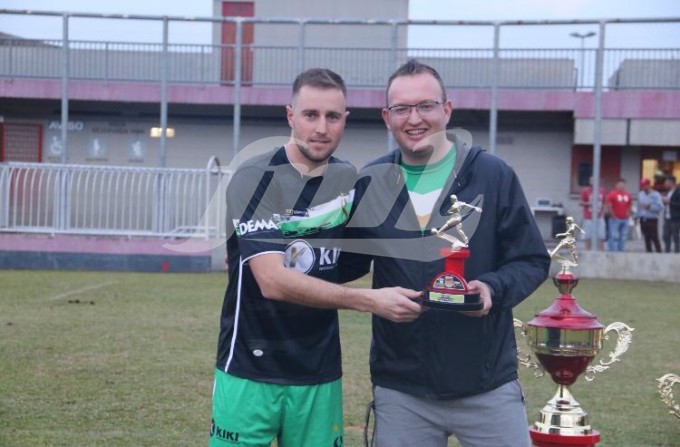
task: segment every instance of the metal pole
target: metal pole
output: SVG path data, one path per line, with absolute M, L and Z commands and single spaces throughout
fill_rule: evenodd
M 398 24 L 396 21 L 392 20 L 390 24 L 390 53 L 389 58 L 388 77 L 397 67 L 399 58 L 398 57 Z
M 7 41 L 9 52 L 8 70 L 8 74 L 10 78 L 13 78 L 14 68 L 14 46 L 19 44 L 18 40 L 11 39 L 7 40 Z
M 241 77 L 242 63 L 241 59 L 242 55 L 242 34 L 243 22 L 241 18 L 237 17 L 236 20 L 236 43 L 235 54 L 234 83 L 233 136 L 232 149 L 234 159 L 239 151 L 240 137 L 241 113 Z
M 300 30 L 299 28 L 298 54 L 298 73 L 302 73 L 304 71 L 305 63 L 305 42 L 306 38 L 305 34 L 306 30 L 306 24 L 305 20 L 301 20 L 299 23 Z
M 600 176 L 601 164 L 601 139 L 602 105 L 602 84 L 604 57 L 605 33 L 605 21 L 600 21 L 599 26 L 600 30 L 599 37 L 599 41 L 596 58 L 596 64 L 594 88 L 594 107 L 595 111 L 594 124 L 594 133 L 593 140 L 594 144 L 593 155 L 593 190 L 592 197 L 594 197 L 592 208 L 592 224 L 591 245 L 592 250 L 598 251 L 598 236 L 597 225 L 600 207 L 604 204 L 599 203 Z
M 68 149 L 68 130 L 69 108 L 69 97 L 68 99 L 69 90 L 69 14 L 63 14 L 62 29 L 62 77 L 61 118 L 61 143 L 62 147 L 61 154 L 61 163 L 65 164 L 69 162 Z
M 390 24 L 391 28 L 390 47 L 389 63 L 388 74 L 388 78 L 394 70 L 396 70 L 398 62 L 398 25 L 396 21 L 392 20 Z M 387 149 L 388 153 L 393 151 L 397 148 L 396 141 L 395 141 L 391 131 L 387 129 Z
M 496 23 L 494 24 L 493 61 L 493 69 L 491 83 L 490 113 L 489 134 L 489 151 L 491 154 L 495 154 L 496 150 L 498 110 L 498 84 L 500 80 L 500 66 L 499 53 L 500 31 L 500 25 Z
M 68 131 L 69 109 L 69 37 L 69 18 L 68 14 L 63 14 L 62 27 L 62 75 L 61 120 L 61 161 L 62 167 L 59 171 L 59 182 L 58 199 L 54 203 L 57 227 L 62 230 L 66 229 L 69 210 L 67 201 L 68 197 L 67 190 L 67 172 L 64 166 L 69 162 L 68 151 Z
M 160 114 L 161 126 L 159 163 L 161 167 L 166 167 L 166 151 L 167 135 L 168 107 L 168 97 L 167 93 L 168 85 L 168 76 L 169 60 L 168 47 L 169 25 L 168 17 L 163 17 L 163 31 L 161 71 L 161 107 Z
M 109 81 L 109 71 L 110 73 L 109 64 L 109 42 L 105 42 L 105 80 L 108 85 Z
M 584 71 L 585 59 L 585 38 L 581 37 L 581 41 L 580 62 L 580 88 L 584 88 L 584 75 L 585 69 Z
M 202 43 L 201 47 L 200 56 L 200 82 L 202 83 L 206 83 L 206 79 L 205 76 L 206 72 L 205 67 L 205 47 Z

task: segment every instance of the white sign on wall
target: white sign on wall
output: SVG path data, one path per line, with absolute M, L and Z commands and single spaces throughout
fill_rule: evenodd
M 85 123 L 82 121 L 67 121 L 67 131 L 72 132 L 81 132 L 85 130 Z M 61 122 L 56 120 L 48 122 L 48 130 L 61 130 L 62 126 Z
M 104 139 L 97 137 L 90 139 L 88 144 L 87 151 L 87 161 L 108 161 L 106 143 Z
M 127 149 L 128 161 L 135 162 L 140 162 L 144 161 L 145 154 L 147 150 L 145 142 L 140 139 L 136 139 L 129 142 Z

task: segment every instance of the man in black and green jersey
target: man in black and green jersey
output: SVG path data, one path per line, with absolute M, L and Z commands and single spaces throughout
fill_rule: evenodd
M 327 69 L 310 69 L 299 75 L 294 82 L 291 106 L 287 106 L 287 119 L 292 130 L 291 141 L 283 147 L 247 161 L 235 172 L 227 190 L 227 213 L 229 281 L 222 310 L 213 396 L 213 415 L 210 446 L 268 446 L 276 438 L 280 447 L 342 446 L 343 423 L 342 416 L 341 362 L 337 308 L 368 311 L 395 322 L 412 321 L 419 316 L 422 307 L 413 301 L 420 293 L 398 287 L 373 290 L 348 288 L 332 283 L 339 279 L 338 264 L 342 236 L 354 195 L 355 171 L 353 167 L 332 157 L 344 131 L 346 116 L 344 83 L 338 75 Z

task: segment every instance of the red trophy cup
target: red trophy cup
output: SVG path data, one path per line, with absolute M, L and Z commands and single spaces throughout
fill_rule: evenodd
M 451 216 L 440 229 L 432 228 L 431 233 L 451 243 L 451 247 L 440 248 L 440 255 L 445 258 L 445 267 L 444 271 L 435 276 L 425 293 L 423 304 L 429 307 L 442 310 L 469 311 L 483 309 L 483 304 L 478 293 L 471 294 L 467 283 L 464 277 L 464 267 L 465 259 L 469 257 L 468 240 L 461 227 L 462 221 L 462 209 L 467 208 L 480 213 L 482 209 L 457 200 L 456 195 L 450 195 L 451 206 L 448 212 Z M 446 233 L 451 228 L 457 233 L 457 237 Z
M 532 361 L 530 355 L 525 355 L 518 349 L 519 364 L 535 369 L 534 376 L 541 377 L 546 370 L 558 387 L 557 392 L 540 412 L 540 418 L 529 429 L 533 444 L 538 447 L 580 446 L 593 447 L 600 441 L 600 433 L 590 426 L 587 415 L 568 389 L 584 371 L 586 381 L 592 381 L 596 373 L 604 372 L 627 351 L 631 342 L 633 329 L 622 323 L 614 323 L 605 328 L 596 317 L 579 306 L 571 292 L 579 281 L 570 269 L 577 266 L 574 232 L 581 229 L 567 217 L 568 231 L 557 236 L 563 238 L 550 255 L 561 264 L 561 270 L 553 279 L 560 294 L 552 305 L 537 314 L 532 320 L 525 324 L 515 318 L 515 326 L 520 327 L 541 366 Z M 616 347 L 607 361 L 600 360 L 598 365 L 588 366 L 602 347 L 602 339 L 607 340 L 609 331 L 616 331 L 618 336 Z M 568 248 L 571 260 L 556 254 L 563 248 Z

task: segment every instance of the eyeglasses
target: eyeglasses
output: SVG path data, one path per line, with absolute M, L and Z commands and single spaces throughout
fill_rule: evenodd
M 437 108 L 443 104 L 443 101 L 425 101 L 418 104 L 413 105 L 399 104 L 387 107 L 388 112 L 392 115 L 400 118 L 409 116 L 411 112 L 411 108 L 415 108 L 415 109 L 419 116 L 426 116 L 432 114 Z

